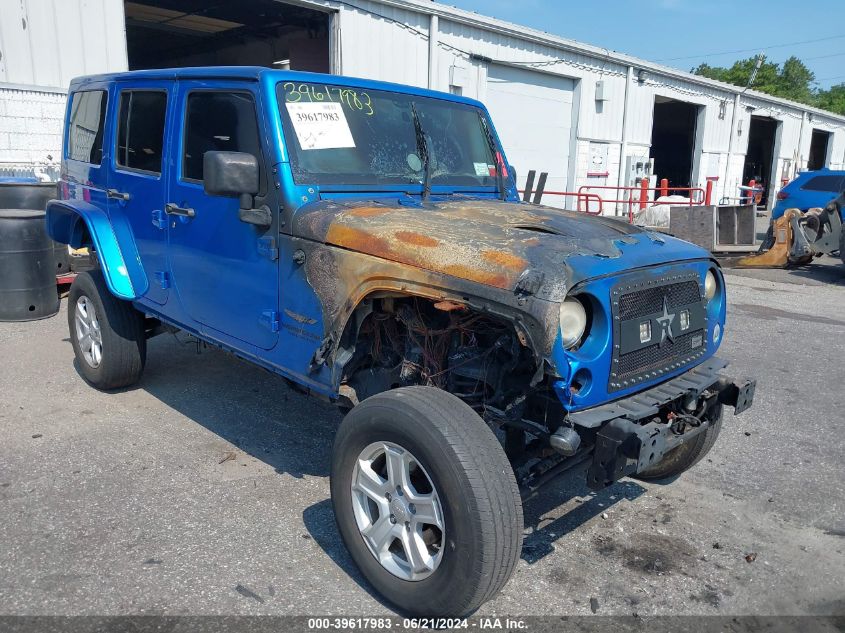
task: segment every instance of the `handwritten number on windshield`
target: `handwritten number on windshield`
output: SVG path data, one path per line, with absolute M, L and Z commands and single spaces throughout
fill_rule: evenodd
M 296 84 L 292 82 L 286 82 L 283 86 L 285 93 L 285 101 L 290 103 L 305 102 L 322 102 L 327 100 L 343 104 L 350 109 L 360 111 L 369 116 L 375 115 L 372 100 L 368 93 L 345 88 L 324 86 L 320 88 L 314 85 L 306 84 Z

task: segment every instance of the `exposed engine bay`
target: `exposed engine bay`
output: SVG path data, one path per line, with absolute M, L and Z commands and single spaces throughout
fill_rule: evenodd
M 537 366 L 531 350 L 523 343 L 512 325 L 489 316 L 470 311 L 463 305 L 447 301 L 434 302 L 416 297 L 375 299 L 372 312 L 361 322 L 353 356 L 345 367 L 343 382 L 353 389 L 359 401 L 377 393 L 401 386 L 420 385 L 436 386 L 457 396 L 482 415 L 487 407 L 504 408 L 527 394 Z
M 521 486 L 542 480 L 564 461 L 575 466 L 587 457 L 594 442 L 588 441 L 582 446 L 580 437 L 566 421 L 566 413 L 550 386 L 553 377 L 545 374 L 524 337 L 507 321 L 471 310 L 463 305 L 449 301 L 438 302 L 414 297 L 373 299 L 370 312 L 360 322 L 352 356 L 346 364 L 340 392 L 347 395 L 347 407 L 378 393 L 399 387 L 415 385 L 435 386 L 457 396 L 481 415 L 502 442 Z M 587 431 L 585 437 L 594 438 L 594 431 Z

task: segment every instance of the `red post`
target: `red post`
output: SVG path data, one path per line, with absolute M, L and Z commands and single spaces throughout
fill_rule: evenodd
M 660 197 L 664 197 L 669 195 L 669 182 L 667 178 L 663 178 L 660 182 Z
M 648 201 L 648 188 L 649 182 L 648 178 L 643 178 L 640 184 L 640 188 L 639 209 L 642 210 L 646 208 Z
M 714 180 L 708 178 L 706 182 L 705 196 L 705 200 L 704 202 L 706 206 L 711 206 L 712 195 L 714 184 Z

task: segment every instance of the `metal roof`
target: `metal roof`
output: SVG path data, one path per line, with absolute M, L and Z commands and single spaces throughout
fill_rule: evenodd
M 430 0 L 369 0 L 387 6 L 442 17 L 447 20 L 531 42 L 538 43 L 561 50 L 594 57 L 601 61 L 617 63 L 624 66 L 633 66 L 659 75 L 714 88 L 736 95 L 741 94 L 755 99 L 804 111 L 845 123 L 845 116 L 840 115 L 804 104 L 773 96 L 754 90 L 746 90 L 740 87 L 673 68 L 605 48 L 594 46 L 524 26 L 490 17 Z M 367 8 L 357 5 L 354 1 L 338 0 L 326 0 L 313 3 L 324 6 L 331 5 L 345 5 L 368 13 Z

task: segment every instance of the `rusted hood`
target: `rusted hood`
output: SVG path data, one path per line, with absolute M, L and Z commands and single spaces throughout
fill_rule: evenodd
M 606 260 L 620 257 L 623 247 L 643 242 L 665 244 L 663 238 L 646 237 L 646 231 L 620 221 L 535 205 L 484 199 L 461 198 L 421 205 L 412 198 L 404 204 L 396 199 L 373 201 L 347 201 L 325 200 L 303 207 L 295 214 L 292 228 L 294 235 L 434 272 L 449 275 L 508 290 L 514 290 L 521 275 L 530 268 L 543 276 L 547 290 L 556 287 L 558 296 L 567 286 L 592 273 L 577 274 L 578 265 L 573 263 L 573 256 L 584 256 Z M 667 257 L 657 257 L 654 263 L 665 261 Z

